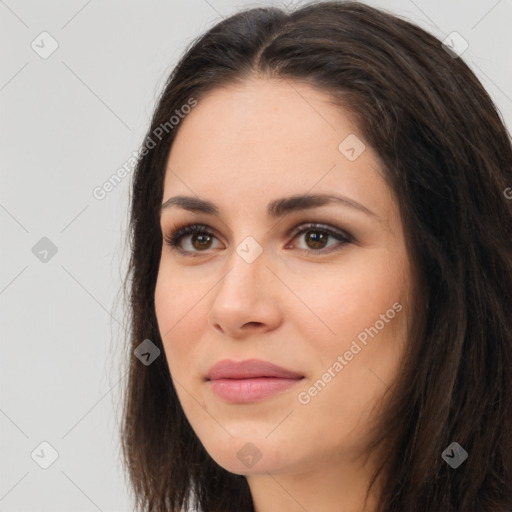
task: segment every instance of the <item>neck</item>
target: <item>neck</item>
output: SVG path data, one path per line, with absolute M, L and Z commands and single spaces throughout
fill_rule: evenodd
M 371 476 L 368 467 L 357 467 L 353 464 L 340 466 L 339 461 L 329 460 L 327 456 L 325 463 L 313 469 L 311 467 L 291 472 L 277 472 L 255 475 L 248 475 L 247 480 L 251 491 L 255 512 L 376 512 L 378 502 L 374 486 L 366 501 L 366 495 Z

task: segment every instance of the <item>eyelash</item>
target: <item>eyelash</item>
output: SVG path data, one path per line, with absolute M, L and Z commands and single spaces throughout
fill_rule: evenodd
M 352 236 L 344 232 L 332 229 L 325 225 L 314 223 L 308 223 L 300 226 L 301 229 L 294 229 L 288 236 L 295 238 L 298 236 L 311 231 L 318 231 L 326 234 L 340 241 L 342 245 L 335 249 L 300 249 L 314 255 L 326 254 L 340 250 L 346 245 L 355 242 Z M 164 235 L 164 240 L 166 244 L 178 252 L 183 255 L 189 255 L 195 258 L 208 250 L 200 251 L 190 251 L 181 249 L 179 246 L 180 241 L 185 235 L 196 234 L 203 234 L 215 237 L 215 235 L 209 231 L 210 227 L 200 224 L 187 224 L 176 227 L 170 234 Z

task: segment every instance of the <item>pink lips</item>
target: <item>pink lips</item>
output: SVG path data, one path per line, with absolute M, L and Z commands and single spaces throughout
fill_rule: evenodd
M 268 397 L 291 387 L 301 380 L 304 376 L 300 374 L 265 361 L 256 359 L 244 360 L 246 361 L 237 362 L 230 360 L 223 360 L 214 365 L 207 374 L 206 379 L 214 393 L 227 401 L 241 403 L 248 403 Z

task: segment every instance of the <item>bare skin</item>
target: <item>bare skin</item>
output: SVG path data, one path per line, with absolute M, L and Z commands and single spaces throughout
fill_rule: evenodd
M 178 248 L 163 244 L 155 297 L 156 314 L 168 364 L 183 409 L 196 434 L 214 460 L 230 472 L 246 475 L 257 512 L 373 512 L 379 497 L 372 493 L 364 509 L 364 499 L 375 457 L 363 461 L 361 454 L 369 441 L 369 430 L 389 385 L 397 375 L 406 339 L 408 307 L 413 277 L 397 203 L 381 175 L 379 159 L 346 112 L 330 104 L 328 96 L 309 85 L 257 78 L 240 85 L 217 89 L 205 96 L 182 122 L 169 156 L 162 203 L 179 194 L 215 202 L 221 215 L 191 212 L 176 206 L 162 209 L 161 224 L 163 236 L 170 235 L 177 224 L 203 224 L 209 235 L 184 234 Z M 205 376 L 213 364 L 224 359 L 241 360 L 259 358 L 300 373 L 304 377 L 289 388 L 251 403 L 232 403 L 215 394 Z M 337 194 L 363 205 L 363 209 L 336 202 L 294 211 L 277 218 L 266 215 L 270 201 L 298 194 Z M 339 144 L 351 133 L 367 146 L 351 152 L 355 139 L 340 151 Z M 325 228 L 350 235 L 348 243 L 327 232 Z M 251 263 L 241 256 L 257 254 L 258 246 L 263 250 Z M 296 230 L 308 222 L 324 226 Z

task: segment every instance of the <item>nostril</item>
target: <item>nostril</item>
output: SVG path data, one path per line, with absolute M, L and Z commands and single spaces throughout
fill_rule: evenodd
M 246 327 L 254 327 L 254 326 L 258 327 L 262 325 L 264 325 L 260 322 L 249 322 L 243 325 L 244 329 Z

